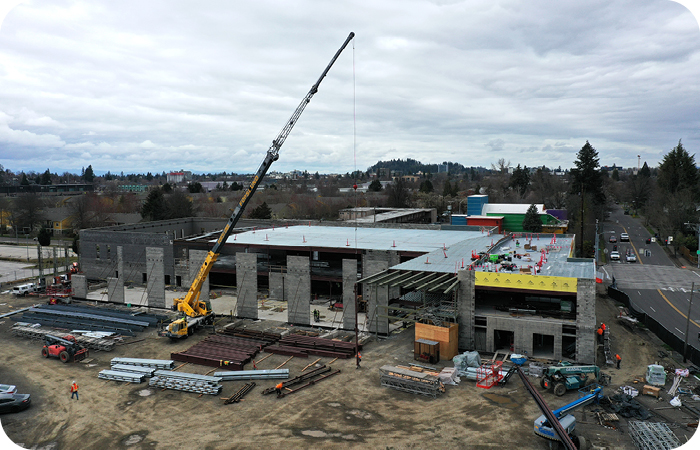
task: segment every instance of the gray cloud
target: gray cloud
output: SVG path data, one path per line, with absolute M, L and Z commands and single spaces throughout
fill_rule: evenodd
M 96 171 L 157 172 L 173 170 L 253 172 L 272 141 L 349 32 L 356 31 L 356 39 L 339 58 L 285 144 L 273 170 L 303 169 L 339 173 L 365 168 L 380 159 L 412 157 L 427 163 L 451 161 L 488 167 L 502 157 L 514 165 L 570 167 L 587 139 L 598 150 L 602 165 L 636 166 L 638 154 L 653 167 L 680 138 L 691 154 L 700 147 L 699 33 L 697 20 L 682 5 L 664 0 L 569 2 L 529 1 L 453 1 L 317 2 L 302 0 L 289 6 L 264 2 L 78 1 L 37 0 L 16 6 L 0 26 L 0 164 L 14 170 L 45 170 L 48 161 L 53 172 L 76 171 L 90 163 Z

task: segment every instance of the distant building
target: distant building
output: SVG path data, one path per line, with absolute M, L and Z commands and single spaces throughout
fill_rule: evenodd
M 168 173 L 166 178 L 168 183 L 175 184 L 182 183 L 185 179 L 185 173 L 183 172 L 171 172 L 169 173 Z

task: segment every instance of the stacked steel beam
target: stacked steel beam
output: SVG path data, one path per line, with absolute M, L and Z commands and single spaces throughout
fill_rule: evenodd
M 128 372 L 133 373 L 140 374 L 148 378 L 152 377 L 157 369 L 151 367 L 135 365 L 125 364 L 115 364 L 111 366 L 111 370 L 114 371 Z
M 259 370 L 237 371 L 230 371 L 214 372 L 212 376 L 219 377 L 224 381 L 246 380 L 255 379 L 289 379 L 289 369 L 273 369 L 271 370 Z
M 54 330 L 50 330 L 38 327 L 29 326 L 28 324 L 18 323 L 12 327 L 11 332 L 14 336 L 38 340 L 43 340 L 46 334 L 57 334 L 61 337 L 67 333 L 58 333 Z M 76 333 L 77 334 L 72 334 L 78 343 L 85 347 L 96 350 L 107 351 L 113 350 L 115 343 L 114 339 L 104 338 L 95 338 L 82 336 Z
M 268 345 L 276 342 L 280 340 L 282 336 L 278 333 L 263 331 L 254 330 L 242 328 L 238 328 L 227 326 L 222 329 L 220 333 L 227 335 L 237 337 L 247 338 L 256 340 L 261 341 L 266 341 Z
M 385 365 L 380 368 L 380 382 L 381 386 L 389 387 L 401 391 L 435 397 L 442 392 L 444 392 L 444 387 L 437 376 L 432 375 L 420 372 L 416 372 L 389 365 Z
M 336 358 L 351 358 L 356 354 L 358 347 L 361 351 L 362 346 L 356 347 L 354 343 L 313 337 L 294 335 L 289 335 L 279 340 L 278 345 L 265 347 L 265 352 L 295 356 L 306 356 L 310 355 L 324 356 Z
M 173 360 L 186 362 L 213 367 L 228 367 L 234 370 L 243 370 L 245 364 L 251 361 L 264 346 L 268 345 L 267 341 L 258 340 L 240 337 L 217 335 L 208 337 L 204 340 L 182 352 L 170 353 Z
M 130 372 L 114 370 L 103 370 L 98 373 L 98 378 L 114 381 L 123 381 L 133 383 L 142 383 L 147 375 L 140 373 Z
M 158 360 L 152 359 L 130 358 L 116 357 L 111 359 L 111 366 L 113 367 L 120 364 L 127 365 L 132 365 L 139 366 L 148 367 L 156 369 L 174 369 L 174 360 Z
M 154 377 L 149 381 L 149 385 L 162 388 L 178 390 L 203 394 L 216 395 L 220 393 L 222 388 L 220 382 L 222 378 L 203 375 L 184 373 L 162 370 L 157 370 Z

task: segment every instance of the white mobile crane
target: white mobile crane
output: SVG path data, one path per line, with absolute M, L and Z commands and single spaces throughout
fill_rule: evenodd
M 159 331 L 159 336 L 168 337 L 175 339 L 188 337 L 200 326 L 213 323 L 214 315 L 208 302 L 199 300 L 202 286 L 223 247 L 238 221 L 241 217 L 249 201 L 273 162 L 279 158 L 279 151 L 288 136 L 307 105 L 318 90 L 319 86 L 343 50 L 354 37 L 355 33 L 351 32 L 318 79 L 296 109 L 281 131 L 273 141 L 262 163 L 249 186 L 233 212 L 215 244 L 209 252 L 193 281 L 185 297 L 174 299 L 172 309 L 184 313 L 184 317 L 178 319 L 172 322 L 165 328 Z

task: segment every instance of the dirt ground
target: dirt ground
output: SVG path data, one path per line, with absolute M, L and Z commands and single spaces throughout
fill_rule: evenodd
M 365 344 L 361 369 L 355 369 L 355 360 L 338 360 L 331 365 L 342 373 L 294 394 L 278 399 L 273 395 L 261 396 L 263 390 L 277 383 L 273 380 L 256 380 L 257 386 L 240 403 L 224 405 L 222 399 L 235 393 L 245 382 L 223 382 L 223 393 L 215 396 L 149 388 L 146 382 L 138 385 L 102 380 L 97 377 L 98 371 L 109 368 L 111 358 L 119 356 L 170 360 L 170 352 L 188 348 L 207 336 L 205 331 L 179 342 L 158 338 L 153 330 L 125 340 L 146 339 L 137 343 L 118 346 L 111 352 L 90 351 L 91 362 L 66 364 L 40 356 L 41 342 L 14 337 L 9 331 L 14 322 L 6 318 L 0 321 L 0 382 L 16 384 L 20 392 L 32 394 L 33 405 L 23 412 L 0 416 L 4 431 L 13 441 L 26 448 L 47 450 L 120 448 L 127 449 L 190 448 L 196 449 L 265 448 L 379 448 L 383 449 L 438 448 L 498 448 L 549 449 L 548 443 L 533 434 L 533 422 L 541 412 L 516 376 L 505 386 L 486 390 L 476 387 L 473 381 L 463 380 L 458 386 L 446 386 L 446 392 L 435 399 L 380 387 L 379 366 L 413 363 L 413 327 L 386 339 Z M 605 388 L 607 393 L 643 374 L 647 365 L 658 360 L 658 351 L 664 347 L 644 331 L 630 331 L 615 322 L 616 307 L 608 299 L 598 301 L 598 317 L 611 327 L 615 348 L 623 357 L 622 370 L 603 369 L 612 376 L 613 386 Z M 576 411 L 579 432 L 600 449 L 635 449 L 623 423 L 618 430 L 603 428 L 594 418 L 595 405 Z M 18 299 L 0 295 L 0 314 L 33 303 L 38 299 Z M 286 365 L 292 378 L 317 357 L 291 359 Z M 550 393 L 543 393 L 552 410 L 577 398 L 573 392 L 559 398 Z M 258 369 L 273 369 L 286 360 L 286 356 L 272 355 L 258 365 Z M 671 421 L 680 423 L 688 413 L 664 408 L 663 413 Z M 179 371 L 204 374 L 213 368 L 188 364 Z M 80 401 L 70 399 L 69 386 L 74 379 L 80 386 Z M 674 430 L 683 443 L 695 429 L 677 426 Z M 657 406 L 656 399 L 649 397 L 650 407 Z M 539 388 L 539 380 L 531 378 L 532 383 Z M 320 364 L 329 362 L 331 358 L 322 358 Z M 657 405 L 668 406 L 667 399 Z

